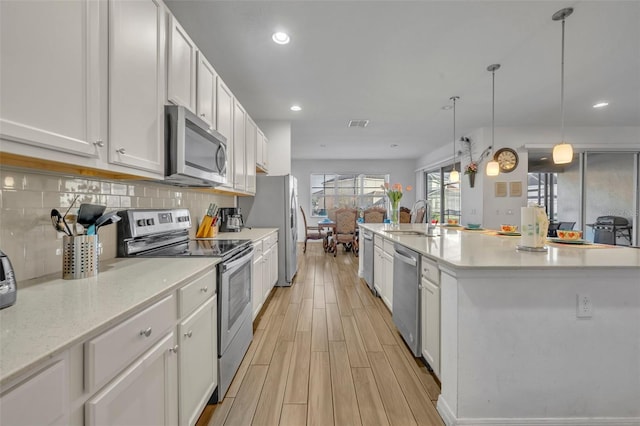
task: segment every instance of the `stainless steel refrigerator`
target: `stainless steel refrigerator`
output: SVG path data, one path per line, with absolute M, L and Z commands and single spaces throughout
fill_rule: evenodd
M 257 175 L 256 195 L 252 197 L 239 197 L 238 202 L 246 227 L 273 227 L 278 228 L 278 286 L 290 286 L 297 271 L 298 198 L 296 178 L 291 175 L 279 176 L 273 176 Z

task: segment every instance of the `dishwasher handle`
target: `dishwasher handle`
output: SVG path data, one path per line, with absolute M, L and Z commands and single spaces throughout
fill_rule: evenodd
M 371 241 L 373 238 L 373 234 L 371 233 L 363 232 L 363 238 L 366 240 Z
M 404 252 L 396 246 L 395 251 L 395 258 L 404 262 L 412 266 L 417 266 L 417 259 L 409 254 Z

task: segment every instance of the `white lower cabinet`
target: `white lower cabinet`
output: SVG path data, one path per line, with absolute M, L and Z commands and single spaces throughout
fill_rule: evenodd
M 207 301 L 192 314 L 181 322 L 178 326 L 179 346 L 178 350 L 179 368 L 179 411 L 180 425 L 194 425 L 217 384 L 217 295 Z
M 67 376 L 67 364 L 65 359 L 60 359 L 20 384 L 3 393 L 0 397 L 0 424 L 16 426 L 47 425 L 69 425 L 68 418 Z
M 383 283 L 385 278 L 384 271 L 384 265 L 383 250 L 381 247 L 375 246 L 374 251 L 374 288 L 379 295 L 381 295 L 383 291 Z
M 422 354 L 433 370 L 436 376 L 440 377 L 440 302 L 439 271 L 437 265 L 433 262 L 422 256 L 421 301 L 421 348 Z
M 262 248 L 264 242 L 260 241 L 254 244 L 253 266 L 252 275 L 252 304 L 253 320 L 255 320 L 261 309 L 264 303 L 263 283 L 264 281 L 264 258 Z
M 379 236 L 374 236 L 374 288 L 389 310 L 392 311 L 393 307 L 393 258 L 395 251 L 393 247 L 393 242 L 386 240 Z
M 119 375 L 85 404 L 85 422 L 86 426 L 99 425 L 174 425 L 178 423 L 178 385 L 177 381 L 178 365 L 176 342 L 174 332 L 169 332 L 156 344 Z
M 393 255 L 388 253 L 389 252 L 383 251 L 384 275 L 384 280 L 382 288 L 383 290 L 382 294 L 382 298 L 387 307 L 388 307 L 391 312 L 393 308 L 393 264 L 394 260 Z

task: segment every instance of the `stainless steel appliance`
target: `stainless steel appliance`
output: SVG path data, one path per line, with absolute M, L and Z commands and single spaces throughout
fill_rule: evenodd
M 373 280 L 374 278 L 374 249 L 373 232 L 361 228 L 360 231 L 362 248 L 361 253 L 363 265 L 363 277 L 369 288 L 375 293 Z
M 392 316 L 394 323 L 408 346 L 416 357 L 421 356 L 421 344 L 420 339 L 421 333 L 420 324 L 420 295 L 419 291 L 420 283 L 420 254 L 396 243 L 393 248 L 395 248 L 393 271 L 393 311 Z
M 16 301 L 17 295 L 17 289 L 15 277 L 12 265 L 8 257 L 0 250 L 0 309 L 13 305 Z
M 228 160 L 226 152 L 226 138 L 184 107 L 183 106 L 165 106 L 165 119 L 166 159 L 165 182 L 186 186 L 200 186 L 209 187 L 224 184 L 226 180 L 226 172 Z
M 253 336 L 251 296 L 253 247 L 250 240 L 232 239 L 190 240 L 188 231 L 191 226 L 191 219 L 188 209 L 174 209 L 170 210 L 128 210 L 117 212 L 123 218 L 118 224 L 118 257 L 140 256 L 151 257 L 193 257 L 198 256 L 222 258 L 217 268 L 218 322 L 218 367 L 219 375 L 217 396 L 218 402 L 222 400 L 248 348 Z
M 220 225 L 219 232 L 237 232 L 241 231 L 244 226 L 244 223 L 240 208 L 221 208 L 219 212 L 220 221 Z
M 291 175 L 279 176 L 269 176 L 258 175 L 255 197 L 239 197 L 238 204 L 244 213 L 245 225 L 249 227 L 278 227 L 278 286 L 290 286 L 297 271 L 298 216 L 299 212 L 297 194 L 297 179 Z

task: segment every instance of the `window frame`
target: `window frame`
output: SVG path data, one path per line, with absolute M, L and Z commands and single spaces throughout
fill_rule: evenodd
M 324 210 L 325 214 L 317 214 L 314 205 L 314 201 L 318 196 L 314 195 L 316 192 L 331 190 L 332 194 L 319 196 L 325 199 L 329 198 L 333 198 L 333 206 L 338 206 L 340 198 L 350 196 L 355 198 L 355 204 L 352 208 L 362 209 L 371 203 L 364 203 L 363 200 L 371 198 L 384 197 L 385 210 L 388 208 L 388 201 L 384 194 L 377 195 L 372 193 L 364 193 L 365 189 L 372 189 L 372 186 L 365 186 L 365 177 L 370 177 L 374 179 L 383 179 L 384 183 L 390 183 L 390 174 L 386 173 L 341 172 L 314 172 L 310 174 L 310 200 L 309 198 L 310 217 L 321 218 L 327 217 L 327 204 L 325 200 L 324 204 L 324 208 L 318 210 Z M 335 184 L 348 179 L 352 179 L 356 181 L 353 186 L 340 186 Z M 314 186 L 314 176 L 322 176 L 321 181 L 323 186 Z M 348 194 L 340 193 L 339 189 L 352 189 L 354 194 Z M 334 185 L 328 187 L 326 184 L 331 181 Z

